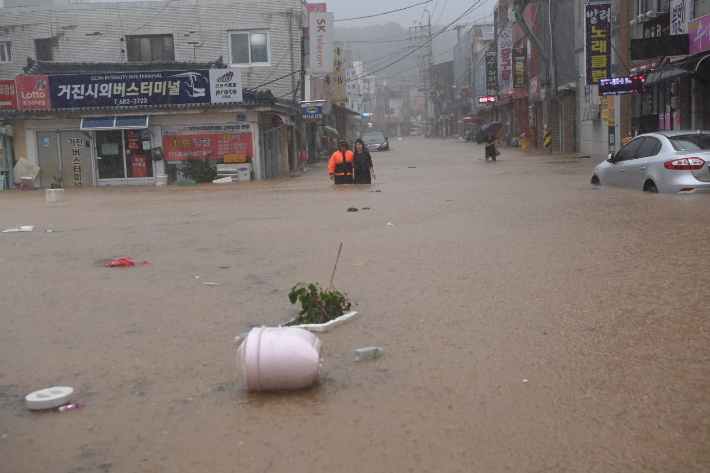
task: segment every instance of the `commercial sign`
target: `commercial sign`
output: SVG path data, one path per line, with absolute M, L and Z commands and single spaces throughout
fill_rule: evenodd
M 23 110 L 40 109 L 47 109 L 51 108 L 51 104 L 49 86 L 49 76 L 19 76 L 15 79 L 17 91 L 17 98 L 18 108 Z
M 305 105 L 301 104 L 301 111 L 302 121 L 305 123 L 319 123 L 324 121 L 324 112 L 322 104 L 313 104 Z
M 475 89 L 476 95 L 481 95 L 485 94 L 486 90 L 486 81 L 485 62 L 483 61 L 476 67 L 476 78 Z
M 670 35 L 686 34 L 688 25 L 688 13 L 690 2 L 690 0 L 671 0 L 670 5 Z
M 529 79 L 528 90 L 528 94 L 531 101 L 536 101 L 540 99 L 541 92 L 540 85 L 540 77 L 541 76 L 537 75 Z
M 690 54 L 696 53 L 710 49 L 710 15 L 705 15 L 689 22 L 688 26 L 689 38 L 689 50 Z
M 321 12 L 311 12 L 310 16 L 309 29 L 310 73 L 332 73 L 334 69 L 334 49 L 333 45 L 334 37 L 334 22 L 333 13 Z
M 597 84 L 600 79 L 611 77 L 610 71 L 611 67 L 610 61 L 611 43 L 610 45 L 611 17 L 611 3 L 606 3 L 602 4 L 589 4 L 585 6 L 586 56 L 586 84 Z
M 481 103 L 495 103 L 496 101 L 496 97 L 494 96 L 479 96 L 478 98 L 478 102 Z
M 330 75 L 330 84 L 332 92 L 331 99 L 332 100 L 337 103 L 342 103 L 347 101 L 344 51 L 343 44 L 339 42 L 334 42 L 333 45 L 334 52 L 333 71 Z
M 513 88 L 528 88 L 527 67 L 527 52 L 526 48 L 515 48 L 513 51 L 513 67 L 514 71 Z
M 499 79 L 499 83 L 507 84 L 511 82 L 512 68 L 512 49 L 513 43 L 512 30 L 512 26 L 509 24 L 500 31 L 498 42 L 498 62 L 500 74 Z
M 240 69 L 205 70 L 152 72 L 39 76 L 19 76 L 15 79 L 18 93 L 18 108 L 23 110 L 138 106 L 178 104 L 223 103 L 237 103 L 243 101 Z
M 185 160 L 190 157 L 197 159 L 221 159 L 225 162 L 242 162 L 248 157 L 254 157 L 253 146 L 253 136 L 251 130 L 251 124 L 212 125 L 177 127 L 163 127 L 163 149 L 165 161 Z
M 498 77 L 497 54 L 495 51 L 487 51 L 485 54 L 486 81 L 485 94 L 489 96 L 493 96 L 498 94 Z
M 599 81 L 599 96 L 635 93 L 640 92 L 646 79 L 642 74 L 641 76 L 619 77 L 615 78 L 601 79 Z
M 0 80 L 0 110 L 17 110 L 17 95 L 16 84 L 14 80 Z
M 346 70 L 346 93 L 348 98 L 353 97 L 358 97 L 359 95 L 358 85 L 358 81 L 356 69 L 352 68 Z
M 308 25 L 310 25 L 310 17 L 311 13 L 318 13 L 327 12 L 327 4 L 325 3 L 308 3 L 307 5 L 308 19 Z

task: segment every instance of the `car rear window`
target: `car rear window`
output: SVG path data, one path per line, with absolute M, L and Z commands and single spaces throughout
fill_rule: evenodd
M 673 136 L 668 138 L 675 150 L 679 151 L 690 150 L 688 151 L 701 150 L 710 150 L 710 135 L 706 134 L 697 134 L 679 135 Z
M 377 133 L 375 134 L 366 134 L 363 136 L 363 140 L 382 140 L 384 139 L 384 135 Z

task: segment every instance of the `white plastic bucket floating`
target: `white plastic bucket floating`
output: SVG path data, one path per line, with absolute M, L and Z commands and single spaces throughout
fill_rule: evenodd
M 246 382 L 248 391 L 292 390 L 305 388 L 309 386 L 317 379 L 322 362 L 322 341 L 309 331 L 300 328 L 284 327 L 261 327 L 252 329 L 237 351 L 237 369 Z
M 251 163 L 240 163 L 237 167 L 237 181 L 251 181 Z
M 46 202 L 59 202 L 64 201 L 64 189 L 46 189 L 45 193 L 46 197 Z
M 166 174 L 156 174 L 156 186 L 163 186 L 167 185 L 168 181 L 168 175 Z

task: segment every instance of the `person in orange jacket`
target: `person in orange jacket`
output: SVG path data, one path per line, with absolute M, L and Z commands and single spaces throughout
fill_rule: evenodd
M 329 162 L 329 175 L 331 180 L 333 180 L 335 184 L 349 184 L 353 182 L 353 174 L 354 154 L 348 150 L 348 142 L 344 139 L 339 140 L 339 150 L 333 153 Z

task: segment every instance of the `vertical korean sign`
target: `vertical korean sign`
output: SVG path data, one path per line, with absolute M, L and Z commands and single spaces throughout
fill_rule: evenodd
M 670 5 L 670 34 L 673 35 L 684 34 L 688 33 L 688 17 L 686 14 L 688 10 L 689 0 L 671 0 Z
M 334 54 L 333 71 L 330 76 L 330 84 L 332 92 L 331 99 L 337 103 L 342 103 L 347 101 L 346 89 L 345 60 L 343 44 L 339 42 L 334 42 L 333 45 Z
M 513 44 L 512 37 L 512 28 L 509 24 L 501 30 L 498 39 L 498 53 L 499 69 L 500 73 L 499 82 L 506 85 L 510 84 L 512 72 L 512 48 Z
M 333 72 L 334 62 L 334 48 L 333 44 L 334 38 L 334 22 L 333 13 L 319 12 L 310 13 L 309 35 L 310 57 L 310 73 L 324 73 L 328 74 Z
M 528 88 L 527 67 L 527 52 L 526 48 L 517 48 L 513 50 L 513 59 L 514 77 L 513 88 Z
M 18 106 L 17 102 L 16 85 L 15 80 L 0 80 L 0 110 L 17 110 Z
M 348 98 L 353 97 L 359 97 L 358 88 L 358 81 L 356 69 L 346 69 L 346 82 L 347 96 Z
M 605 3 L 603 4 L 589 4 L 585 6 L 586 58 L 586 84 L 598 84 L 599 79 L 607 78 L 611 76 L 610 71 L 610 54 L 611 46 L 610 42 L 611 18 L 611 3 Z
M 498 76 L 497 55 L 497 51 L 488 51 L 485 53 L 486 75 L 486 96 L 494 96 L 498 94 Z

